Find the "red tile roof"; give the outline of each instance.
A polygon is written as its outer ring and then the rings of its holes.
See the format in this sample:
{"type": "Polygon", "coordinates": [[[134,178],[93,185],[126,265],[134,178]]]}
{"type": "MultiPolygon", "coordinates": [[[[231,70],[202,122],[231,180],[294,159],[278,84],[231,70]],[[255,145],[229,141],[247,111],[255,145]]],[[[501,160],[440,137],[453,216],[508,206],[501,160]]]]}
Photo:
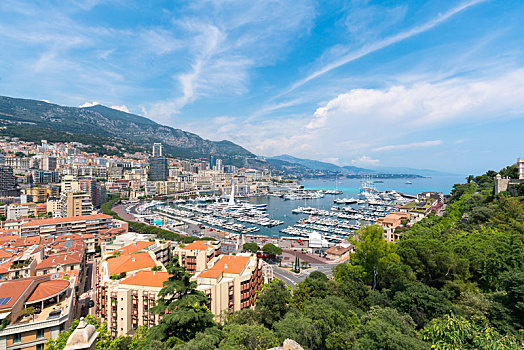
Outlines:
{"type": "Polygon", "coordinates": [[[127,272],[139,270],[156,266],[155,262],[148,252],[144,252],[128,255],[118,256],[107,260],[108,266],[108,271],[109,275],[119,274],[123,272],[127,272]]]}
{"type": "Polygon", "coordinates": [[[47,225],[63,223],[74,222],[87,220],[100,219],[104,219],[111,218],[111,216],[103,214],[92,214],[94,215],[89,215],[73,217],[57,218],[42,219],[30,221],[22,224],[22,227],[47,225]]]}
{"type": "Polygon", "coordinates": [[[153,271],[141,270],[143,271],[138,271],[130,276],[120,281],[120,284],[133,285],[145,286],[156,287],[163,287],[163,283],[169,279],[169,273],[165,272],[157,271],[153,271]]]}
{"type": "Polygon", "coordinates": [[[83,255],[81,252],[75,251],[75,252],[55,254],[51,255],[46,258],[39,264],[38,264],[36,268],[37,270],[49,268],[59,265],[66,265],[77,264],[81,262],[83,255]]]}
{"type": "Polygon", "coordinates": [[[56,295],[66,290],[69,286],[69,281],[61,279],[57,279],[55,280],[51,280],[45,281],[39,284],[35,289],[26,302],[34,302],[39,301],[43,299],[47,299],[56,295]]]}
{"type": "Polygon", "coordinates": [[[11,308],[27,289],[36,278],[35,276],[30,278],[22,279],[17,280],[7,281],[0,283],[0,296],[4,298],[11,298],[8,303],[4,305],[0,305],[0,309],[6,309],[11,308]]]}
{"type": "Polygon", "coordinates": [[[115,251],[117,251],[121,252],[121,255],[128,255],[142,250],[155,244],[155,242],[143,241],[137,241],[137,242],[127,245],[115,251]]]}
{"type": "Polygon", "coordinates": [[[183,247],[182,249],[191,250],[207,250],[211,245],[212,247],[211,241],[195,241],[183,247]]]}
{"type": "Polygon", "coordinates": [[[249,261],[250,257],[244,256],[238,256],[226,255],[222,257],[216,262],[214,266],[207,270],[202,271],[197,277],[210,278],[215,278],[219,277],[221,273],[235,274],[239,274],[242,272],[249,261]]]}

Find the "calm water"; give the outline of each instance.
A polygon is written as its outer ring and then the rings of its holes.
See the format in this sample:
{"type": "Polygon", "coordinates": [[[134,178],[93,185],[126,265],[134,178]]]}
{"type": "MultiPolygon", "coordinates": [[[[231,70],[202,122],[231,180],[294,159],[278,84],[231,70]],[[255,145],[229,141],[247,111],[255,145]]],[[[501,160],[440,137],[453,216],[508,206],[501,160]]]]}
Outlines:
{"type": "MultiPolygon", "coordinates": [[[[300,206],[308,206],[320,209],[329,210],[334,204],[333,200],[337,198],[355,197],[359,194],[360,188],[360,179],[339,179],[337,184],[334,180],[305,180],[301,182],[306,189],[323,190],[338,189],[344,192],[340,195],[325,195],[324,198],[305,200],[286,200],[276,197],[258,197],[249,199],[249,203],[268,203],[267,211],[271,219],[282,220],[285,224],[270,228],[261,227],[257,234],[272,236],[280,236],[280,230],[288,226],[295,224],[298,220],[308,216],[303,214],[294,214],[290,211],[300,206]]],[[[449,194],[454,184],[465,182],[465,176],[440,176],[436,177],[419,179],[409,179],[413,184],[406,184],[407,179],[383,179],[384,183],[376,183],[375,186],[379,191],[390,190],[395,190],[398,192],[415,195],[421,192],[428,191],[442,192],[445,194],[449,194]]]]}

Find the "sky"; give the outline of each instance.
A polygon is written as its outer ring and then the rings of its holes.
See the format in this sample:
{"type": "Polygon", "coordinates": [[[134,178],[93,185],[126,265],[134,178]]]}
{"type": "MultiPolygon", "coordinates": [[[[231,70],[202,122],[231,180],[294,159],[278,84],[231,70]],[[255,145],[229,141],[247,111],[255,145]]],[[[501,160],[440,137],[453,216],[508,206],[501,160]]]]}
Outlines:
{"type": "Polygon", "coordinates": [[[524,155],[524,0],[371,1],[249,0],[182,1],[82,0],[69,1],[49,0],[41,1],[1,0],[0,5],[0,95],[37,99],[70,106],[87,106],[98,103],[145,116],[160,123],[196,133],[210,140],[230,140],[261,156],[287,155],[363,167],[396,166],[433,169],[466,174],[502,168],[524,155]]]}

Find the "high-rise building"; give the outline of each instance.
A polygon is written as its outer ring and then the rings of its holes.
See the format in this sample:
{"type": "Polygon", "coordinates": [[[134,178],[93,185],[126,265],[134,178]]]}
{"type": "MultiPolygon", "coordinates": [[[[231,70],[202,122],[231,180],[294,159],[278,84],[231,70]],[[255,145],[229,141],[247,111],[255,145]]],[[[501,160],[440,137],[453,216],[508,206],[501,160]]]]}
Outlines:
{"type": "Polygon", "coordinates": [[[163,157],[152,157],[149,161],[149,180],[154,181],[164,181],[168,179],[169,173],[167,158],[163,157]]]}
{"type": "Polygon", "coordinates": [[[63,218],[70,217],[84,216],[91,215],[93,211],[93,206],[91,200],[91,196],[86,193],[78,193],[69,192],[61,194],[61,215],[63,218]]]}
{"type": "Polygon", "coordinates": [[[47,157],[43,157],[41,164],[41,169],[45,171],[52,171],[56,170],[57,166],[57,161],[56,157],[52,157],[46,156],[47,157]]]}
{"type": "Polygon", "coordinates": [[[524,180],[524,158],[518,158],[517,162],[518,168],[518,173],[519,179],[524,180]]]}
{"type": "Polygon", "coordinates": [[[219,171],[223,171],[224,167],[223,169],[223,164],[222,159],[216,159],[216,161],[215,170],[219,171]]]}
{"type": "Polygon", "coordinates": [[[160,143],[154,143],[153,148],[153,157],[161,157],[163,154],[162,144],[160,143]]]}
{"type": "Polygon", "coordinates": [[[16,187],[16,179],[13,173],[13,171],[11,167],[5,166],[0,166],[0,190],[2,191],[15,189],[16,187]]]}
{"type": "Polygon", "coordinates": [[[216,164],[216,157],[214,155],[210,155],[209,158],[209,169],[213,169],[216,164]]]}
{"type": "Polygon", "coordinates": [[[36,171],[33,175],[33,182],[37,184],[41,184],[58,183],[60,182],[60,176],[59,172],[53,171],[36,171]]]}

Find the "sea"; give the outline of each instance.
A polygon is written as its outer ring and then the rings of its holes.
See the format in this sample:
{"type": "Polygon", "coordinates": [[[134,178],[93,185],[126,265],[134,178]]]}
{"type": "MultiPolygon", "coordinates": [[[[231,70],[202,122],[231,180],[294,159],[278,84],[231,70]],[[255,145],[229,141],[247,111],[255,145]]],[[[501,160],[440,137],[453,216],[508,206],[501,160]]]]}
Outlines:
{"type": "MultiPolygon", "coordinates": [[[[294,214],[290,211],[300,206],[305,207],[307,206],[325,210],[329,210],[334,204],[334,199],[341,198],[355,197],[360,193],[361,179],[326,179],[307,179],[300,182],[305,189],[318,190],[332,190],[337,189],[344,192],[339,195],[326,195],[322,198],[317,199],[299,200],[287,200],[277,197],[253,197],[248,200],[250,203],[257,204],[268,203],[267,212],[271,219],[284,221],[285,224],[269,228],[262,226],[256,234],[278,237],[284,235],[279,231],[287,227],[293,225],[300,219],[308,216],[304,214],[294,214]]],[[[435,192],[450,193],[454,184],[459,183],[465,183],[465,176],[454,175],[456,176],[435,176],[430,178],[400,179],[380,179],[383,183],[374,183],[376,189],[380,191],[391,190],[412,195],[428,191],[435,192]],[[407,181],[413,182],[407,185],[407,181]]]]}

